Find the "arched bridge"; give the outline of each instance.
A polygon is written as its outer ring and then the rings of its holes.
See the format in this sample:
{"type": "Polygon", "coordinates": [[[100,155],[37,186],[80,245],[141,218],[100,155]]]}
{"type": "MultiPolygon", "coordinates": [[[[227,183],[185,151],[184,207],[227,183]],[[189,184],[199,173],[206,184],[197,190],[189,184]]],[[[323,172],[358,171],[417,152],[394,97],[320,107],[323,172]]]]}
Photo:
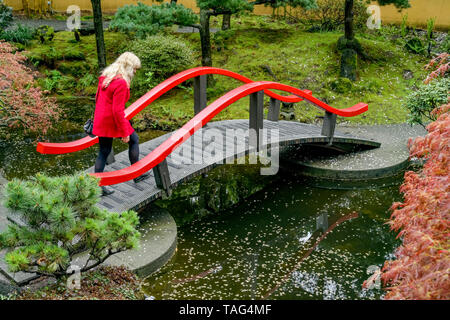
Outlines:
{"type": "MultiPolygon", "coordinates": [[[[358,115],[368,110],[368,105],[363,103],[344,109],[336,109],[314,97],[311,91],[298,89],[294,87],[274,82],[263,81],[255,82],[241,75],[224,69],[208,67],[200,67],[184,71],[168,79],[155,87],[125,110],[125,117],[129,120],[165,93],[188,79],[194,79],[194,106],[195,116],[180,129],[139,145],[142,159],[130,167],[126,151],[116,156],[116,161],[109,166],[113,171],[93,174],[93,168],[87,170],[100,179],[99,185],[110,185],[116,192],[103,198],[99,205],[113,211],[121,211],[131,209],[137,210],[165,194],[170,194],[170,189],[181,183],[224,163],[233,163],[236,158],[246,155],[255,155],[265,153],[269,160],[279,147],[296,144],[317,144],[329,146],[338,144],[373,147],[379,147],[380,143],[335,132],[336,116],[350,117],[358,115]],[[278,121],[281,102],[299,102],[306,101],[324,110],[324,119],[322,127],[291,121],[278,121]],[[206,90],[208,74],[217,74],[227,76],[241,81],[245,84],[227,93],[207,106],[206,90]],[[217,114],[230,105],[246,96],[250,96],[249,120],[231,120],[210,122],[217,114]],[[268,118],[264,120],[264,95],[268,95],[270,99],[268,118]],[[148,171],[152,177],[138,183],[131,180],[148,171]],[[276,93],[271,90],[279,90],[291,95],[284,96],[276,93]]],[[[78,151],[98,143],[98,138],[88,136],[75,141],[64,143],[38,143],[37,151],[44,154],[60,154],[78,151]]]]}

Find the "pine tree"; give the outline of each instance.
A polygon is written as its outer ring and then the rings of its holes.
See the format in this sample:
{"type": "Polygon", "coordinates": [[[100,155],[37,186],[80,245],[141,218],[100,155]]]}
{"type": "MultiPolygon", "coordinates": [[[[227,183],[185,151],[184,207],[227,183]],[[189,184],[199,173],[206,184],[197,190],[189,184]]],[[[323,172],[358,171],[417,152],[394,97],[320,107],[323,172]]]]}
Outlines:
{"type": "Polygon", "coordinates": [[[0,234],[0,248],[8,249],[5,259],[10,271],[15,272],[21,271],[59,277],[66,275],[74,255],[84,252],[88,253],[88,259],[80,271],[84,272],[102,263],[111,255],[125,250],[137,247],[140,235],[136,228],[139,222],[136,212],[132,211],[127,211],[120,213],[112,213],[96,206],[101,193],[97,179],[87,174],[58,177],[49,177],[41,174],[28,181],[13,180],[8,183],[5,189],[5,206],[12,210],[15,219],[21,223],[10,223],[6,231],[0,234]]]}

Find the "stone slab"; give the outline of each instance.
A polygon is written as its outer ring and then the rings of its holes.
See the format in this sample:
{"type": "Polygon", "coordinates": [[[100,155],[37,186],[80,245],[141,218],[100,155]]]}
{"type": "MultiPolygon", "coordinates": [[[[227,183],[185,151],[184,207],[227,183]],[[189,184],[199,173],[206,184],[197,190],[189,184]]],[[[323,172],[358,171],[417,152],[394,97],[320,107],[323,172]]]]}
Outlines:
{"type": "Polygon", "coordinates": [[[339,126],[339,131],[345,134],[362,137],[381,143],[382,147],[363,151],[335,156],[323,156],[315,158],[311,157],[294,162],[300,166],[301,173],[310,176],[334,179],[360,179],[381,178],[394,175],[409,165],[409,151],[407,145],[409,138],[413,138],[426,135],[427,131],[420,125],[412,126],[405,124],[395,124],[391,125],[381,125],[352,127],[339,126]]]}
{"type": "Polygon", "coordinates": [[[1,273],[0,274],[0,295],[6,295],[19,291],[19,287],[15,285],[5,276],[1,273]]]}
{"type": "MultiPolygon", "coordinates": [[[[124,266],[135,272],[139,277],[145,277],[161,268],[173,255],[176,249],[177,239],[177,227],[175,222],[171,215],[165,210],[157,208],[151,208],[138,228],[141,233],[140,244],[139,248],[118,253],[108,258],[103,264],[114,266],[124,266]]],[[[73,258],[72,265],[76,265],[81,268],[87,263],[87,254],[81,253],[73,258]]]]}

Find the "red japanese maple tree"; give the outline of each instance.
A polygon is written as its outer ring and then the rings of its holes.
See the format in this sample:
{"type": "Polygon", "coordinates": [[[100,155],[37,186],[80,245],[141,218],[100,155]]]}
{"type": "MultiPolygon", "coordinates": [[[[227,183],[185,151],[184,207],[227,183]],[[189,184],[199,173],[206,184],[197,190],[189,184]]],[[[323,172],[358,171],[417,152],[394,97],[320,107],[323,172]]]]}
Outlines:
{"type": "Polygon", "coordinates": [[[35,78],[39,75],[24,64],[27,58],[8,42],[0,41],[0,130],[22,129],[27,132],[45,134],[54,121],[58,120],[61,111],[53,98],[45,96],[45,93],[38,87],[34,86],[35,78]]]}
{"type": "MultiPolygon", "coordinates": [[[[400,189],[404,196],[404,203],[394,203],[391,208],[392,212],[390,223],[392,230],[401,230],[397,237],[403,237],[403,243],[396,251],[396,260],[386,262],[383,268],[381,277],[384,283],[389,286],[385,299],[450,299],[450,188],[450,103],[437,108],[433,112],[438,119],[427,126],[428,134],[424,137],[420,137],[409,141],[410,156],[424,159],[426,162],[422,170],[418,173],[410,171],[405,173],[405,180],[400,189]]],[[[448,69],[448,53],[431,61],[428,67],[437,69],[427,78],[428,82],[437,77],[444,77],[448,69]]]]}

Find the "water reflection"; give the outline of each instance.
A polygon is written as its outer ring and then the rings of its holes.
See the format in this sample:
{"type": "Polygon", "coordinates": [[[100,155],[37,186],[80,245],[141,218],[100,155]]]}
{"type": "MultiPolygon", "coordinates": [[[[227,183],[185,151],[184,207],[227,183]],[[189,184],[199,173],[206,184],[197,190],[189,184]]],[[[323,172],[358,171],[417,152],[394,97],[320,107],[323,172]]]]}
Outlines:
{"type": "MultiPolygon", "coordinates": [[[[33,176],[38,172],[42,172],[52,176],[70,174],[80,171],[84,171],[93,165],[97,156],[98,150],[98,146],[96,145],[81,151],[73,153],[58,155],[44,155],[37,152],[36,147],[37,143],[32,139],[9,141],[0,140],[0,167],[4,176],[9,180],[16,178],[24,179],[33,176]]],[[[167,132],[155,130],[148,131],[139,133],[140,142],[144,142],[155,138],[167,132]]],[[[83,135],[69,135],[60,137],[51,137],[47,140],[54,142],[63,142],[72,141],[83,137],[83,135]]],[[[114,150],[116,154],[127,149],[127,145],[120,142],[118,138],[114,143],[114,150]]]]}
{"type": "Polygon", "coordinates": [[[271,186],[231,210],[213,218],[207,218],[180,228],[177,254],[166,266],[146,280],[146,293],[160,299],[379,299],[383,293],[380,289],[367,290],[360,287],[367,277],[366,269],[372,265],[381,266],[398,244],[394,235],[384,223],[389,216],[388,209],[393,201],[399,201],[398,186],[377,189],[355,190],[325,190],[306,185],[308,181],[300,179],[283,178],[280,183],[271,186]]]}

